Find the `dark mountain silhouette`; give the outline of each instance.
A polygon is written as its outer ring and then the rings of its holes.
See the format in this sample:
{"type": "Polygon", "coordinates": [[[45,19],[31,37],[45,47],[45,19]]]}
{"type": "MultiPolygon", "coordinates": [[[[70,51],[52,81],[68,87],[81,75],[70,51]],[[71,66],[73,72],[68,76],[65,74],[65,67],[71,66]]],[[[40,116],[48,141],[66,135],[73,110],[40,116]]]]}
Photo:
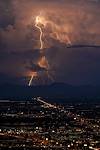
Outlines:
{"type": "Polygon", "coordinates": [[[93,86],[89,85],[85,86],[73,86],[63,83],[54,83],[50,85],[34,86],[30,87],[26,86],[12,85],[1,85],[0,88],[0,99],[26,99],[38,96],[53,98],[83,98],[83,97],[86,98],[99,98],[100,96],[100,86],[93,86]]]}

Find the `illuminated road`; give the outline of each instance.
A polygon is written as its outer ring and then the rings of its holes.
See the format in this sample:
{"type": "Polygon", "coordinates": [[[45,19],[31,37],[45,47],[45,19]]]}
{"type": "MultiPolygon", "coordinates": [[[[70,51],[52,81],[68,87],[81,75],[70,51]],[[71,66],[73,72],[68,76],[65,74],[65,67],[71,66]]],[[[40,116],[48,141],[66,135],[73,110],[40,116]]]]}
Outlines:
{"type": "Polygon", "coordinates": [[[37,97],[37,101],[42,103],[46,106],[50,108],[55,108],[53,109],[58,108],[56,106],[44,101],[45,100],[41,100],[41,97],[37,97]]]}

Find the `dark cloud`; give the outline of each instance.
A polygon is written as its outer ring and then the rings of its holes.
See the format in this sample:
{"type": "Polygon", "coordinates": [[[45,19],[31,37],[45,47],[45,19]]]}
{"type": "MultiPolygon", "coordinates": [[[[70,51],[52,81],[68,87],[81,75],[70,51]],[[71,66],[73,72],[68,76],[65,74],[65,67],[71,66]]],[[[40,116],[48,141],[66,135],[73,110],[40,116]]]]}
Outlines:
{"type": "Polygon", "coordinates": [[[12,13],[12,6],[11,8],[12,4],[11,6],[11,0],[5,1],[7,0],[1,0],[0,3],[0,28],[4,28],[8,26],[10,24],[12,24],[13,26],[14,22],[14,17],[12,13]]]}
{"type": "Polygon", "coordinates": [[[33,50],[35,51],[30,50],[29,51],[15,52],[8,52],[2,51],[0,54],[0,72],[2,72],[6,74],[8,73],[11,77],[13,75],[18,77],[19,76],[27,76],[29,71],[30,71],[34,70],[31,67],[32,63],[31,65],[31,62],[37,63],[37,62],[40,58],[41,54],[40,54],[39,50],[33,50]],[[26,66],[30,66],[30,68],[28,67],[26,66]]]}
{"type": "Polygon", "coordinates": [[[93,46],[95,47],[89,46],[75,46],[67,48],[61,46],[61,47],[58,48],[58,47],[50,49],[48,49],[47,54],[46,54],[50,63],[51,63],[52,69],[53,70],[55,70],[56,74],[55,74],[57,82],[58,81],[74,84],[100,84],[99,75],[100,77],[100,47],[93,46]],[[55,54],[53,53],[55,50],[55,54]]]}

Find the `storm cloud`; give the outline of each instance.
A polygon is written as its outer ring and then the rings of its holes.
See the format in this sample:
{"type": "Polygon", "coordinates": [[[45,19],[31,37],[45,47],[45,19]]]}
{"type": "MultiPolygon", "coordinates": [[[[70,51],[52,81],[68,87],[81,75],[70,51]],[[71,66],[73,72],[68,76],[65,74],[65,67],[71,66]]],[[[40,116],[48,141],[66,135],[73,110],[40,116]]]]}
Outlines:
{"type": "Polygon", "coordinates": [[[100,47],[95,45],[100,45],[100,1],[94,0],[50,0],[11,0],[5,1],[7,0],[1,0],[0,3],[0,72],[7,75],[15,77],[19,77],[28,76],[29,72],[33,70],[34,71],[45,71],[45,69],[37,65],[38,60],[41,58],[41,53],[39,49],[39,31],[35,28],[34,23],[34,18],[42,12],[46,19],[53,23],[57,28],[56,32],[59,32],[59,34],[62,38],[62,33],[67,34],[70,39],[72,43],[71,47],[67,47],[66,43],[61,40],[59,40],[50,35],[55,32],[55,27],[48,24],[44,32],[44,39],[43,37],[45,47],[44,48],[44,53],[49,63],[50,67],[50,71],[53,72],[54,80],[58,82],[66,82],[72,84],[95,84],[100,83],[100,81],[97,80],[100,75],[99,67],[100,65],[100,47]],[[86,45],[82,47],[78,46],[72,46],[74,45],[86,45]],[[92,45],[89,47],[87,46],[92,45]]]}

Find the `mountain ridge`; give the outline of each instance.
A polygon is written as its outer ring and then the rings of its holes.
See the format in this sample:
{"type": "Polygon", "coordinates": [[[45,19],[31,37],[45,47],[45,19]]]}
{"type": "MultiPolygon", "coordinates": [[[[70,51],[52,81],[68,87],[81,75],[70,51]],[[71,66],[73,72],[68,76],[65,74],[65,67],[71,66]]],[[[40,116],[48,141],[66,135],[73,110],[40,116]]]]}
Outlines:
{"type": "Polygon", "coordinates": [[[64,83],[52,83],[54,84],[46,85],[32,86],[28,87],[30,86],[13,85],[9,85],[11,84],[0,85],[0,99],[18,99],[16,98],[21,99],[26,99],[39,96],[44,97],[57,98],[61,97],[66,98],[83,98],[81,97],[88,98],[96,98],[100,97],[100,86],[87,85],[75,86],[64,83]]]}

